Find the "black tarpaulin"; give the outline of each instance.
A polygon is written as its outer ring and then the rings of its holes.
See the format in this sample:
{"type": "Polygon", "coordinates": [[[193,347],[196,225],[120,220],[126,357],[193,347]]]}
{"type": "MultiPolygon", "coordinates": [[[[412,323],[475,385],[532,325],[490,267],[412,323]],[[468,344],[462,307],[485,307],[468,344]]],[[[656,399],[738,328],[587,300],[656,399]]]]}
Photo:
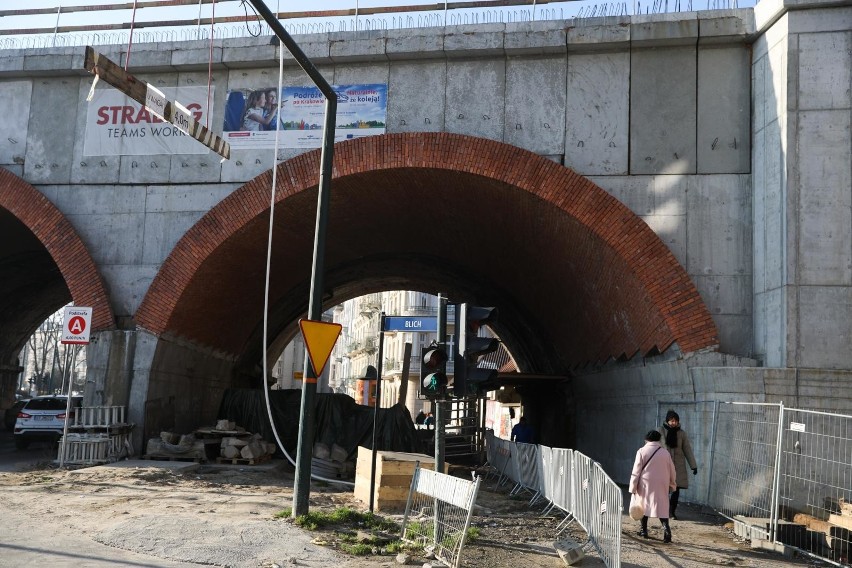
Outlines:
{"type": "MultiPolygon", "coordinates": [[[[326,444],[330,449],[333,443],[347,450],[347,460],[356,460],[358,446],[372,448],[373,408],[356,404],[349,395],[339,394],[316,393],[314,415],[315,433],[314,442],[326,444]]],[[[228,389],[224,394],[217,418],[230,420],[252,433],[260,433],[265,441],[276,442],[269,421],[263,392],[256,389],[228,389]]],[[[401,403],[388,408],[378,409],[377,426],[377,450],[423,453],[424,447],[418,436],[408,409],[401,403]]],[[[271,413],[281,442],[294,459],[298,440],[301,399],[301,390],[269,390],[271,413]]]]}

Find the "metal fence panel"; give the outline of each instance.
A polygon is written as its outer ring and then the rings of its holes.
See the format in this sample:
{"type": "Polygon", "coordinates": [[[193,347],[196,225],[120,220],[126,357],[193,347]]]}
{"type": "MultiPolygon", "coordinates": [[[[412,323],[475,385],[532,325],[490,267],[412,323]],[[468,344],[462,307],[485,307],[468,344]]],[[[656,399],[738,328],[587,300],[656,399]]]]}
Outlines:
{"type": "Polygon", "coordinates": [[[558,448],[552,448],[553,466],[551,474],[552,478],[552,496],[547,496],[554,504],[565,512],[572,513],[574,508],[572,473],[574,468],[574,454],[570,449],[558,448]]]}
{"type": "Polygon", "coordinates": [[[432,549],[436,558],[452,568],[456,568],[459,564],[461,554],[480,482],[478,477],[475,481],[469,481],[433,471],[423,469],[418,466],[414,472],[402,528],[402,539],[432,549]]]}
{"type": "Polygon", "coordinates": [[[770,537],[769,525],[773,516],[773,483],[776,473],[776,458],[778,443],[778,431],[781,405],[762,403],[726,403],[720,403],[715,438],[726,442],[715,444],[714,479],[710,502],[720,513],[732,519],[738,517],[752,523],[756,531],[766,538],[770,537]]]}
{"type": "Polygon", "coordinates": [[[775,541],[792,546],[829,560],[849,563],[852,550],[852,451],[852,416],[796,409],[784,408],[783,413],[779,475],[778,521],[774,531],[775,541]]]}

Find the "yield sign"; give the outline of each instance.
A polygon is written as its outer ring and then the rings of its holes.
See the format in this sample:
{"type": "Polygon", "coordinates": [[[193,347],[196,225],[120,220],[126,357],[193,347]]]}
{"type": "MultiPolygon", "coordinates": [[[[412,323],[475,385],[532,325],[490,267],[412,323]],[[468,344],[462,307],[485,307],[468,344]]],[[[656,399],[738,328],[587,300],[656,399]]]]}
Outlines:
{"type": "Polygon", "coordinates": [[[300,318],[299,323],[303,337],[314,372],[316,377],[320,377],[322,373],[342,328],[341,324],[301,319],[300,318]]]}

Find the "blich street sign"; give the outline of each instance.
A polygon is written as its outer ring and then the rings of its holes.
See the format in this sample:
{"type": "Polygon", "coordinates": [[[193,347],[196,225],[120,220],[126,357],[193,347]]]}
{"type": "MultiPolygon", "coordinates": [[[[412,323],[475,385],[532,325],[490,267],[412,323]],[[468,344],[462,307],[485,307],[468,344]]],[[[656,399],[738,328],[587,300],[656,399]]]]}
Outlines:
{"type": "Polygon", "coordinates": [[[63,314],[63,320],[61,342],[63,344],[88,344],[90,340],[90,333],[92,314],[92,307],[83,307],[65,306],[63,314]]]}
{"type": "Polygon", "coordinates": [[[433,316],[424,316],[420,317],[414,316],[385,316],[385,323],[383,331],[388,332],[437,332],[437,317],[433,316]]]}

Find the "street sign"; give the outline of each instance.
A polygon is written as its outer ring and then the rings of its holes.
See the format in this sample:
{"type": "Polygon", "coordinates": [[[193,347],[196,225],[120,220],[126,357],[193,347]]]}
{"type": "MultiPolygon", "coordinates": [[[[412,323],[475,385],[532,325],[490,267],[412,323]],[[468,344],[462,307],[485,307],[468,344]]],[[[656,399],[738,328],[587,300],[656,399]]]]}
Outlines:
{"type": "Polygon", "coordinates": [[[437,317],[433,316],[385,316],[385,323],[383,331],[390,332],[437,332],[437,317]]]}
{"type": "Polygon", "coordinates": [[[88,344],[90,337],[90,330],[92,311],[92,307],[83,307],[65,306],[63,314],[63,323],[61,341],[62,344],[88,344]]]}
{"type": "Polygon", "coordinates": [[[342,329],[342,324],[300,319],[299,324],[310,360],[315,373],[316,377],[320,377],[342,329]]]}

